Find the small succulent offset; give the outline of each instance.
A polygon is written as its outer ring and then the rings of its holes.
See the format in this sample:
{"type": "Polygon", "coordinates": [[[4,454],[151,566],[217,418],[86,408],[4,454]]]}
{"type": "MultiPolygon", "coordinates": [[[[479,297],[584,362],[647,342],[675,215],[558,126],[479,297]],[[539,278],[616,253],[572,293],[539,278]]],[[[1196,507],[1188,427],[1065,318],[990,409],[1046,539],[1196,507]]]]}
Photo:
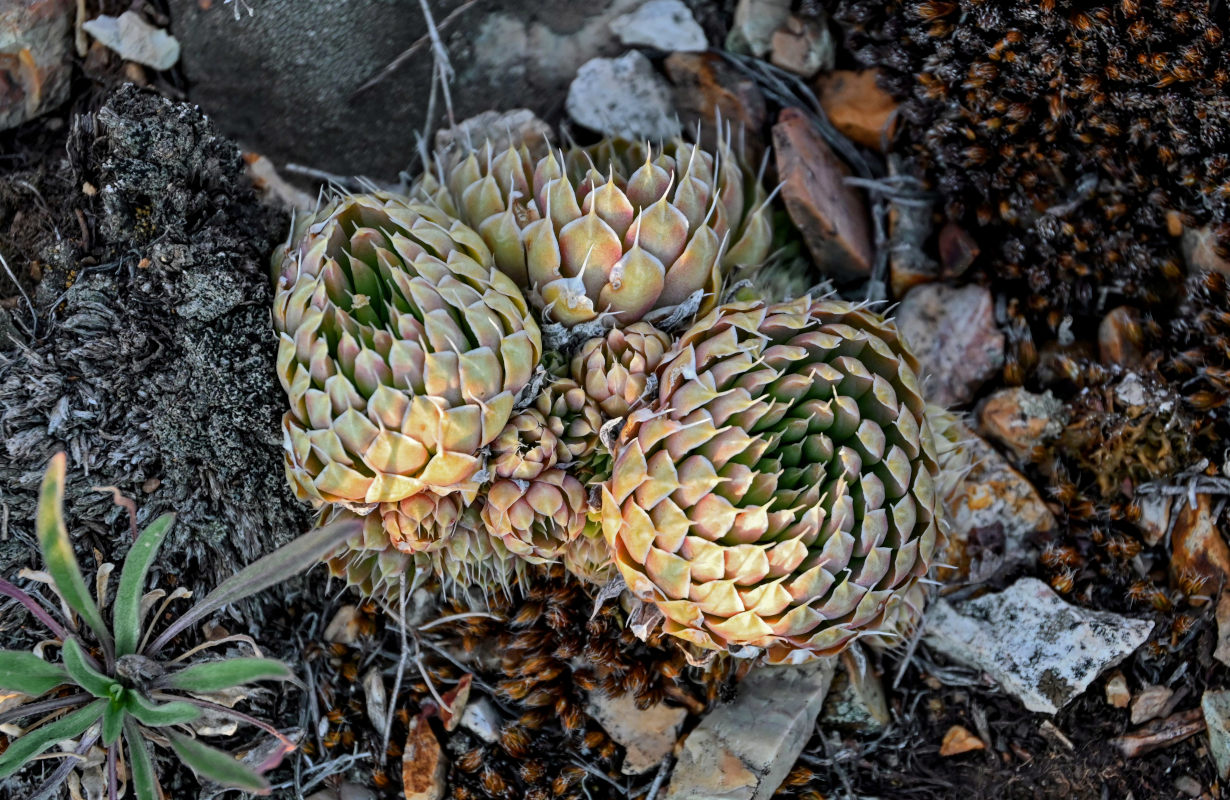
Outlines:
{"type": "MultiPolygon", "coordinates": [[[[286,579],[312,565],[354,532],[353,522],[316,529],[237,573],[155,635],[154,626],[169,600],[146,622],[147,613],[163,593],[142,591],[147,575],[174,520],[174,514],[161,515],[138,535],[123,565],[108,624],[102,609],[107,608],[106,576],[96,579],[97,600],[88,591],[61,514],[67,461],[63,453],[54,456],[43,479],[37,515],[37,537],[53,590],[61,601],[63,616],[8,581],[0,580],[0,594],[15,599],[48,629],[60,646],[61,662],[47,661],[32,652],[0,650],[0,691],[30,696],[26,702],[0,713],[0,724],[33,717],[37,720],[0,753],[0,779],[8,777],[58,742],[78,739],[77,756],[99,743],[106,749],[106,782],[111,800],[119,798],[119,765],[125,749],[128,780],[137,800],[157,800],[162,796],[148,745],[166,746],[201,778],[248,792],[265,793],[270,789],[262,773],[276,766],[295,745],[270,725],[215,701],[234,698],[236,688],[262,680],[294,681],[293,673],[280,661],[257,657],[200,658],[208,644],[171,659],[162,652],[176,637],[217,610],[286,579]],[[252,768],[198,739],[197,726],[220,717],[255,726],[277,737],[278,742],[264,761],[252,768]]],[[[63,762],[30,800],[52,796],[78,761],[67,753],[63,762]]]]}

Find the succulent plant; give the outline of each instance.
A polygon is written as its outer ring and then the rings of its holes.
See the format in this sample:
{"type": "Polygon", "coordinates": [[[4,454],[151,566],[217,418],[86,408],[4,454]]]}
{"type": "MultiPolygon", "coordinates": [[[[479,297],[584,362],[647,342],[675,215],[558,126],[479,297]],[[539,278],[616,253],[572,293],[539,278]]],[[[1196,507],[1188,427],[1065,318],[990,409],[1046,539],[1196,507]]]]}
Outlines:
{"type": "Polygon", "coordinates": [[[528,481],[501,479],[494,481],[488,489],[481,515],[489,533],[503,542],[508,551],[532,563],[541,563],[561,557],[567,544],[579,536],[586,522],[587,500],[584,487],[578,478],[561,469],[551,469],[528,481]]]}
{"type": "Polygon", "coordinates": [[[586,394],[600,407],[603,414],[609,419],[626,417],[631,407],[644,397],[650,386],[651,376],[672,344],[669,336],[646,322],[637,322],[627,326],[614,328],[603,337],[596,337],[584,342],[570,364],[573,379],[584,388],[586,394]]]}
{"type": "Polygon", "coordinates": [[[797,663],[838,651],[860,636],[895,634],[904,607],[919,602],[918,581],[927,571],[940,534],[937,516],[937,454],[917,376],[918,364],[904,346],[893,324],[863,306],[805,297],[785,304],[735,303],[720,306],[685,332],[657,370],[660,384],[653,400],[630,414],[617,445],[613,475],[602,487],[602,527],[615,563],[632,592],[664,613],[664,631],[702,648],[743,653],[754,647],[774,663],[797,663]]]}
{"type": "Polygon", "coordinates": [[[547,319],[571,327],[610,313],[621,326],[678,308],[706,310],[714,306],[726,271],[738,266],[758,266],[767,255],[773,235],[764,189],[743,167],[725,142],[715,154],[676,139],[659,149],[623,140],[608,140],[594,146],[554,151],[535,161],[525,145],[496,153],[491,146],[438,158],[435,171],[422,177],[415,190],[477,230],[494,254],[497,265],[526,290],[547,319]]]}
{"type": "Polygon", "coordinates": [[[572,465],[584,462],[594,453],[599,444],[599,435],[603,420],[600,410],[575,381],[562,377],[546,385],[534,401],[534,407],[544,418],[548,427],[562,445],[560,463],[572,465]]]}
{"type": "Polygon", "coordinates": [[[445,547],[428,555],[433,572],[440,577],[445,594],[455,594],[470,589],[477,590],[485,603],[499,593],[510,595],[511,587],[523,581],[528,561],[510,552],[501,539],[491,535],[478,517],[481,511],[471,505],[467,524],[456,531],[446,542],[445,547]]]}
{"type": "Polygon", "coordinates": [[[519,288],[493,265],[491,253],[477,233],[436,209],[385,194],[343,196],[296,226],[289,248],[280,248],[273,258],[277,284],[273,318],[279,336],[278,373],[291,404],[283,423],[288,478],[301,499],[368,507],[373,503],[396,502],[425,491],[476,497],[483,460],[480,451],[501,433],[511,417],[518,394],[529,384],[542,352],[539,329],[519,288]]]}
{"type": "Polygon", "coordinates": [[[177,593],[164,601],[156,614],[145,617],[164,592],[143,592],[147,574],[174,522],[174,514],[164,514],[138,534],[124,564],[106,623],[108,573],[100,568],[92,597],[80,570],[64,522],[62,509],[66,459],[62,452],[52,459],[43,480],[37,515],[37,538],[52,589],[61,603],[55,611],[10,582],[0,579],[0,595],[15,599],[49,630],[59,648],[60,664],[26,651],[0,650],[0,690],[28,696],[26,701],[0,712],[0,725],[23,719],[35,720],[0,753],[0,779],[6,778],[57,743],[75,739],[75,746],[32,798],[53,797],[79,760],[96,743],[106,749],[105,783],[111,798],[118,798],[120,750],[126,749],[128,782],[138,800],[157,800],[162,796],[148,745],[168,746],[180,760],[202,778],[249,792],[268,794],[269,786],[262,773],[275,767],[295,745],[269,724],[234,709],[238,687],[264,680],[295,680],[286,664],[259,656],[212,659],[202,656],[208,648],[250,637],[229,637],[193,649],[174,659],[162,654],[178,635],[219,609],[287,579],[312,565],[354,531],[350,522],[318,528],[240,571],[155,635],[153,631],[177,593]],[[213,734],[218,716],[261,728],[279,741],[263,762],[250,767],[199,739],[213,734]]]}
{"type": "Polygon", "coordinates": [[[563,565],[568,572],[585,582],[599,586],[606,586],[618,573],[611,558],[611,553],[604,539],[601,526],[597,521],[589,520],[585,525],[580,536],[568,543],[565,547],[562,560],[563,565]]]}

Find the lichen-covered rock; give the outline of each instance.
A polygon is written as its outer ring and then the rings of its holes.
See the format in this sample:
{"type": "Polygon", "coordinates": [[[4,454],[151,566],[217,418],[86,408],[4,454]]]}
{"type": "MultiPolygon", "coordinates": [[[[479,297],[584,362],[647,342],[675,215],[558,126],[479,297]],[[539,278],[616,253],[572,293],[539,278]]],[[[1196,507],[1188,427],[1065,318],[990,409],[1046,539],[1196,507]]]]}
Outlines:
{"type": "Polygon", "coordinates": [[[81,260],[70,246],[60,246],[40,255],[48,265],[34,299],[39,312],[39,337],[27,347],[0,354],[0,498],[8,507],[10,538],[0,545],[0,575],[29,560],[30,550],[10,533],[31,530],[39,478],[50,455],[63,448],[70,455],[66,502],[70,531],[111,540],[118,556],[128,542],[127,523],[108,495],[91,491],[91,486],[112,485],[136,499],[141,521],[173,509],[179,516],[169,545],[185,552],[185,562],[209,582],[300,532],[311,521],[286,488],[281,468],[280,393],[274,371],[276,345],[268,323],[271,289],[266,270],[268,254],[286,225],[277,213],[261,206],[244,180],[240,152],[198,110],[126,86],[117,91],[96,115],[80,118],[70,138],[69,161],[62,167],[78,185],[87,181],[100,189],[95,197],[79,196],[86,218],[98,219],[93,241],[81,260]]]}
{"type": "Polygon", "coordinates": [[[1092,611],[1066,604],[1048,585],[1034,578],[1024,578],[1000,593],[989,594],[955,605],[941,599],[926,617],[924,641],[934,650],[954,660],[985,671],[1030,711],[1054,714],[1089,687],[1102,671],[1120,663],[1146,641],[1155,624],[1150,621],[1129,618],[1110,612],[1092,611]]]}

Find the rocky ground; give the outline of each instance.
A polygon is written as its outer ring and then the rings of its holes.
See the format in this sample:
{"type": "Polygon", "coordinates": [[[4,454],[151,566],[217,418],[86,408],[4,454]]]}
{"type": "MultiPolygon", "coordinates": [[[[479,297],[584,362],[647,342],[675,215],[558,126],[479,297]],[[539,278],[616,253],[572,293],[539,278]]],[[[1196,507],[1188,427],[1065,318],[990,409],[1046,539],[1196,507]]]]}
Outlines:
{"type": "MultiPolygon", "coordinates": [[[[961,412],[955,434],[969,469],[947,500],[950,538],[924,624],[910,641],[853,648],[816,668],[767,670],[729,659],[699,668],[655,633],[642,642],[614,599],[594,597],[558,568],[542,568],[517,594],[475,608],[419,591],[407,599],[408,626],[315,572],[223,614],[210,634],[244,631],[296,668],[305,686],[258,699],[253,707],[300,745],[272,777],[276,796],[319,800],[479,798],[1219,798],[1230,769],[1230,604],[1226,498],[1230,491],[1230,308],[1225,255],[1227,10],[1207,1],[1177,13],[1167,0],[1084,9],[1072,3],[938,2],[601,0],[591,3],[428,2],[435,37],[415,3],[231,1],[22,0],[0,12],[0,578],[36,565],[32,523],[39,477],[52,452],[69,451],[68,522],[84,564],[123,559],[130,541],[126,513],[93,486],[114,486],[137,502],[142,523],[171,508],[179,515],[158,579],[200,593],[313,522],[283,480],[267,258],[295,212],[314,207],[319,185],[399,187],[422,167],[421,146],[471,136],[671,137],[722,118],[741,128],[742,153],[779,186],[779,280],[889,304],[925,370],[928,399],[961,412]]],[[[0,605],[0,645],[31,647],[38,640],[13,604],[0,605]]],[[[161,769],[168,797],[221,796],[167,760],[161,769]]],[[[0,782],[0,796],[27,797],[41,771],[0,782]]],[[[73,797],[105,796],[78,779],[73,797]]]]}

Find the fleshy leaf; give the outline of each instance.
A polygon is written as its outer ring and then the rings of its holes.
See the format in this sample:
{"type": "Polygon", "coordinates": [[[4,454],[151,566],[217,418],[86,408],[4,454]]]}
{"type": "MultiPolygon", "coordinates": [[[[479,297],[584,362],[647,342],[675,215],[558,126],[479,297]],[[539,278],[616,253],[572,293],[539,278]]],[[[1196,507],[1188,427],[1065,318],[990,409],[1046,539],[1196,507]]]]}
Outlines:
{"type": "Polygon", "coordinates": [[[64,523],[62,508],[66,468],[66,455],[62,452],[52,457],[42,484],[37,512],[37,536],[47,569],[55,583],[56,588],[67,604],[85,621],[107,650],[111,648],[111,637],[97,606],[87,588],[64,523]]]}
{"type": "Polygon", "coordinates": [[[168,676],[167,682],[171,687],[182,690],[201,693],[217,691],[261,680],[294,680],[294,675],[284,663],[273,659],[257,658],[233,658],[227,660],[207,662],[191,666],[168,676]]]}
{"type": "Polygon", "coordinates": [[[103,713],[102,720],[102,741],[105,746],[110,747],[117,741],[120,735],[125,717],[124,707],[117,703],[113,702],[108,704],[103,713]]]}
{"type": "Polygon", "coordinates": [[[129,750],[129,770],[137,800],[159,800],[160,793],[151,758],[135,721],[130,718],[124,721],[124,736],[129,750]]]}
{"type": "Polygon", "coordinates": [[[166,535],[174,524],[175,515],[169,513],[161,516],[144,529],[126,556],[113,608],[116,653],[117,657],[135,653],[140,639],[140,607],[144,585],[148,571],[166,535]]]}
{"type": "Polygon", "coordinates": [[[185,735],[172,732],[169,736],[171,746],[182,762],[193,770],[198,776],[225,786],[257,794],[267,794],[270,790],[268,782],[257,773],[237,760],[230,754],[202,743],[185,735]]]}
{"type": "Polygon", "coordinates": [[[71,637],[63,643],[63,653],[64,663],[69,676],[74,683],[95,697],[112,699],[112,687],[117,684],[115,680],[97,671],[87,661],[84,652],[76,639],[71,637]]]}
{"type": "Polygon", "coordinates": [[[129,714],[142,724],[151,727],[163,727],[191,722],[201,717],[201,710],[196,706],[184,701],[174,701],[163,703],[156,703],[133,690],[129,694],[125,704],[129,714]]]}
{"type": "Polygon", "coordinates": [[[254,562],[224,582],[187,612],[168,626],[145,652],[146,656],[153,656],[179,633],[226,605],[236,602],[286,580],[315,565],[350,538],[361,533],[363,519],[343,519],[309,531],[286,545],[254,562]]]}
{"type": "Polygon", "coordinates": [[[68,681],[68,676],[63,666],[47,662],[30,652],[3,650],[0,654],[0,690],[15,692],[36,697],[68,681]]]}
{"type": "Polygon", "coordinates": [[[57,742],[78,737],[102,716],[107,701],[97,700],[90,704],[54,721],[27,732],[16,738],[0,756],[0,779],[9,777],[31,759],[43,752],[57,742]]]}

